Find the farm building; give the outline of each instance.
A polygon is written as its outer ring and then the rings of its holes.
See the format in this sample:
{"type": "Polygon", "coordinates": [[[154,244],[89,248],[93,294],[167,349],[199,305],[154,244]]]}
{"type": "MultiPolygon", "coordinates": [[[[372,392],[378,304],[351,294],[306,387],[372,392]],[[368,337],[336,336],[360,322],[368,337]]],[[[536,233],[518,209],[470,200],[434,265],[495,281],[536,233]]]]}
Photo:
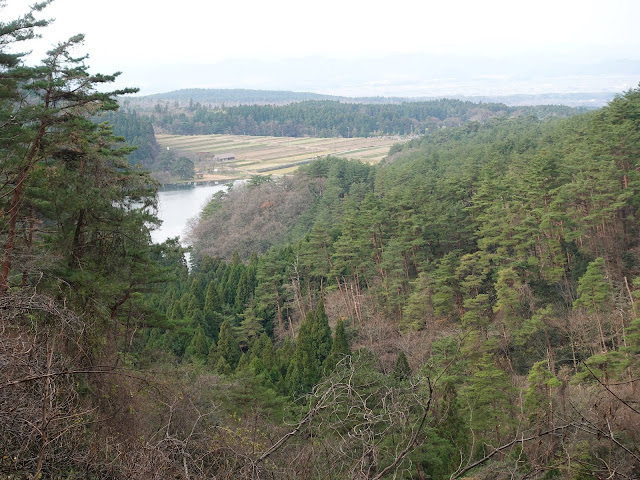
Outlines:
{"type": "Polygon", "coordinates": [[[213,157],[213,160],[222,162],[235,160],[235,154],[231,153],[226,153],[222,154],[218,154],[213,157]]]}

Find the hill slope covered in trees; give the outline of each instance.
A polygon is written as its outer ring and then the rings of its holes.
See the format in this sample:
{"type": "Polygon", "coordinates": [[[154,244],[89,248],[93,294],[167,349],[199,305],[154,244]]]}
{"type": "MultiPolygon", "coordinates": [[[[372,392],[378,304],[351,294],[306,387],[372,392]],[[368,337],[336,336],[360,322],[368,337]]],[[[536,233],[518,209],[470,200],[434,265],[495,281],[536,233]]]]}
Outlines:
{"type": "Polygon", "coordinates": [[[79,35],[53,48],[39,67],[29,67],[11,49],[49,23],[36,19],[46,4],[37,4],[22,19],[0,25],[0,156],[0,241],[3,246],[0,293],[0,478],[183,478],[253,479],[514,478],[628,479],[640,477],[640,413],[637,402],[640,367],[640,320],[637,314],[640,265],[638,214],[640,199],[640,88],[624,93],[604,109],[565,119],[509,115],[432,131],[394,150],[386,163],[376,167],[329,157],[307,165],[294,178],[249,182],[245,189],[212,199],[193,233],[193,263],[189,269],[177,241],[151,245],[156,183],[125,160],[130,151],[96,115],[117,108],[115,97],[131,91],[103,92],[115,76],[90,74],[83,60],[69,54],[83,41],[79,35]],[[212,229],[212,225],[234,234],[230,243],[212,229]],[[239,200],[248,207],[240,213],[228,207],[239,200]]]}
{"type": "Polygon", "coordinates": [[[427,129],[456,126],[472,121],[484,121],[497,117],[506,117],[526,115],[549,116],[570,116],[579,110],[560,106],[511,107],[498,103],[475,103],[468,101],[442,99],[420,102],[404,102],[396,104],[376,104],[348,103],[326,100],[312,100],[280,105],[246,105],[209,107],[196,102],[185,108],[172,108],[168,105],[157,104],[153,113],[153,124],[160,132],[181,135],[224,134],[274,136],[365,137],[383,135],[407,135],[423,133],[427,129]]]}
{"type": "MultiPolygon", "coordinates": [[[[408,143],[387,164],[375,169],[335,159],[322,160],[301,171],[295,181],[323,178],[322,194],[297,224],[257,261],[253,298],[236,322],[239,336],[248,339],[264,329],[276,340],[290,334],[320,299],[333,321],[344,318],[355,350],[371,352],[383,372],[392,373],[397,355],[407,356],[415,380],[429,378],[435,391],[427,397],[436,404],[432,426],[454,421],[457,429],[422,435],[424,443],[438,438],[457,458],[440,474],[457,476],[468,465],[481,460],[488,478],[507,467],[503,458],[517,454],[526,460],[511,459],[516,467],[534,478],[550,473],[574,477],[582,471],[598,477],[614,470],[633,476],[639,466],[636,433],[639,419],[633,399],[637,392],[638,345],[635,294],[640,265],[637,218],[640,90],[631,90],[601,110],[569,119],[541,120],[532,117],[504,119],[434,132],[408,143]]],[[[254,220],[233,226],[215,212],[206,220],[222,231],[243,229],[250,239],[254,220]]],[[[216,238],[195,233],[194,244],[197,252],[216,253],[216,238]]],[[[282,379],[272,384],[284,394],[297,388],[290,371],[283,368],[282,379]]],[[[263,185],[248,193],[256,204],[268,198],[274,186],[263,185]]],[[[413,458],[415,473],[436,468],[423,457],[413,458]]],[[[269,220],[259,210],[249,217],[269,220]]]]}

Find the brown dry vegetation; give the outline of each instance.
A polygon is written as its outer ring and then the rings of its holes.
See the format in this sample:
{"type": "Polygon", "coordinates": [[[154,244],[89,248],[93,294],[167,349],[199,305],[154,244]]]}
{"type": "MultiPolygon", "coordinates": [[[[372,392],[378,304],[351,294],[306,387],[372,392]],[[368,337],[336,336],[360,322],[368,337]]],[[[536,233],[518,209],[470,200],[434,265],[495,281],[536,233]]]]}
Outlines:
{"type": "Polygon", "coordinates": [[[188,236],[189,242],[196,247],[199,254],[231,258],[232,252],[237,251],[242,258],[248,258],[252,252],[262,253],[275,244],[281,243],[285,235],[296,222],[301,214],[308,210],[317,197],[321,196],[324,189],[324,179],[312,179],[293,177],[286,177],[274,182],[270,182],[257,188],[242,186],[230,190],[220,209],[215,215],[202,219],[192,224],[188,236]]]}
{"type": "Polygon", "coordinates": [[[222,135],[200,135],[188,136],[163,134],[156,136],[158,143],[164,148],[170,148],[179,156],[186,155],[194,161],[196,172],[202,174],[202,180],[217,180],[266,174],[287,174],[299,164],[306,163],[318,157],[330,155],[359,160],[366,163],[373,164],[380,162],[388,153],[391,146],[401,141],[399,137],[351,138],[318,138],[304,137],[300,138],[222,135]],[[237,160],[223,163],[212,160],[215,154],[234,153],[237,160]]]}

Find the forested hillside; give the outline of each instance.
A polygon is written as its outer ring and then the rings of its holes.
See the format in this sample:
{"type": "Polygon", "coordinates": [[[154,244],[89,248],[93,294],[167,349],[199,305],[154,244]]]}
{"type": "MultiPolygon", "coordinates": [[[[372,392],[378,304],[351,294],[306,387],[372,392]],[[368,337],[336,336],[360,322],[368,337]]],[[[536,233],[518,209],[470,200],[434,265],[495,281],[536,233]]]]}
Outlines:
{"type": "Polygon", "coordinates": [[[190,102],[186,108],[172,108],[168,103],[155,105],[152,121],[159,132],[179,135],[226,134],[267,136],[364,137],[382,135],[408,135],[424,133],[428,129],[456,126],[472,121],[483,122],[492,118],[528,115],[544,116],[567,116],[577,113],[576,109],[558,106],[511,107],[498,103],[476,103],[460,100],[443,99],[419,102],[405,102],[398,104],[374,104],[348,103],[326,100],[312,100],[282,105],[247,105],[210,107],[196,102],[190,102]]]}
{"type": "Polygon", "coordinates": [[[119,110],[110,112],[95,119],[98,123],[106,121],[112,125],[114,134],[123,137],[130,146],[135,147],[126,157],[131,165],[138,165],[148,170],[153,170],[159,167],[154,165],[161,156],[161,149],[156,140],[154,128],[149,117],[139,115],[134,111],[123,111],[119,110]]]}
{"type": "MultiPolygon", "coordinates": [[[[282,356],[290,344],[277,345],[299,329],[295,352],[300,347],[307,317],[320,303],[334,325],[347,330],[353,353],[372,355],[377,370],[397,378],[399,369],[414,382],[430,381],[429,427],[421,432],[419,445],[433,453],[435,441],[441,449],[438,468],[425,453],[405,459],[406,476],[427,472],[438,479],[462,475],[475,461],[486,460],[475,474],[490,478],[510,471],[522,476],[601,477],[638,475],[638,413],[637,405],[638,345],[635,292],[639,270],[637,217],[640,89],[616,98],[606,109],[569,119],[544,121],[531,117],[507,119],[437,131],[411,142],[378,169],[333,158],[316,162],[286,182],[307,182],[319,179],[320,194],[288,231],[279,224],[280,235],[262,257],[249,261],[247,284],[256,286],[248,296],[241,280],[234,296],[232,276],[211,277],[206,254],[220,255],[241,266],[206,225],[215,225],[218,231],[253,239],[253,225],[272,222],[269,211],[278,201],[273,184],[246,188],[220,199],[192,232],[197,257],[206,263],[188,278],[209,288],[219,285],[217,322],[235,323],[243,359],[260,358],[251,347],[251,339],[266,331],[282,356]],[[244,222],[231,221],[225,211],[239,208],[235,198],[247,196],[263,209],[241,210],[244,222]],[[248,298],[243,314],[239,298],[248,298]]],[[[323,378],[316,373],[300,381],[294,360],[271,374],[266,383],[282,394],[296,396],[323,378]]],[[[382,467],[394,458],[381,439],[371,440],[382,467]]],[[[221,363],[218,349],[210,348],[209,364],[232,372],[235,361],[221,363]]],[[[250,369],[240,361],[235,372],[250,369]]],[[[239,239],[239,252],[248,253],[239,239]]],[[[182,312],[172,319],[190,317],[182,312]]]]}
{"type": "Polygon", "coordinates": [[[640,205],[640,89],[629,90],[601,110],[567,118],[502,114],[452,127],[435,129],[392,151],[384,163],[375,167],[338,158],[321,158],[286,178],[255,178],[211,200],[192,229],[191,267],[176,240],[153,246],[149,232],[155,225],[156,183],[130,160],[131,149],[113,132],[148,135],[139,118],[106,116],[118,107],[116,98],[134,90],[105,91],[116,76],[92,74],[77,53],[82,35],[54,47],[39,66],[26,67],[20,46],[49,23],[39,19],[46,4],[38,4],[24,17],[0,25],[0,242],[3,246],[0,292],[0,478],[201,479],[458,479],[619,479],[640,478],[640,324],[637,300],[640,283],[639,211],[640,205]]]}

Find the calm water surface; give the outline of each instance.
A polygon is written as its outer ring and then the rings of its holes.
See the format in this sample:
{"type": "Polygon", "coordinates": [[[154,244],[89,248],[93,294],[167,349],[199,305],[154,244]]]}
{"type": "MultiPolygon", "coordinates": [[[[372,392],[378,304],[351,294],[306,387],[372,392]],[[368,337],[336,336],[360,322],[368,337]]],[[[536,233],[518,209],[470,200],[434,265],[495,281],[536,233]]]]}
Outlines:
{"type": "Polygon", "coordinates": [[[159,229],[152,232],[152,240],[156,243],[160,243],[169,238],[179,236],[182,244],[184,245],[185,230],[189,219],[196,217],[214,193],[228,188],[223,184],[211,185],[194,186],[190,188],[164,190],[158,191],[158,216],[163,222],[159,229]]]}

